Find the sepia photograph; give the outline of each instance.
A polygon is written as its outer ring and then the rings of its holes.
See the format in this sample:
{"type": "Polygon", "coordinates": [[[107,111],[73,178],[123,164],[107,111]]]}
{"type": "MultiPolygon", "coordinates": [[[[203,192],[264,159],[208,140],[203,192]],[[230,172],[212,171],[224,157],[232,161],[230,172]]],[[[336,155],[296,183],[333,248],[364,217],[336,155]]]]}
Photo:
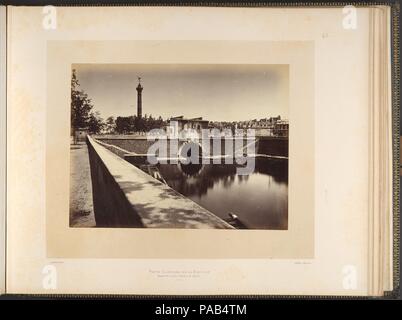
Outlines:
{"type": "Polygon", "coordinates": [[[288,148],[289,132],[288,109],[288,65],[204,65],[168,64],[164,65],[116,64],[73,64],[71,74],[70,227],[194,228],[288,230],[288,148]]]}

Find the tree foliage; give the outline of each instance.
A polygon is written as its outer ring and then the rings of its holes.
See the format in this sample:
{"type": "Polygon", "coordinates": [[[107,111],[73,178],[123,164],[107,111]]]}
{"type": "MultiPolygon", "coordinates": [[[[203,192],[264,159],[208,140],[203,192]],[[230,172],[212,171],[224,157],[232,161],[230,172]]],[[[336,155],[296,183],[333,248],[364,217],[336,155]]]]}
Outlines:
{"type": "Polygon", "coordinates": [[[75,69],[72,70],[71,87],[71,131],[73,132],[78,129],[82,128],[86,128],[91,133],[99,133],[104,127],[103,121],[98,112],[93,112],[93,104],[91,100],[88,96],[84,91],[80,89],[80,84],[77,78],[75,69]]]}
{"type": "Polygon", "coordinates": [[[105,129],[106,133],[112,134],[115,133],[116,129],[116,119],[112,116],[111,116],[107,118],[105,124],[105,129]]]}
{"type": "Polygon", "coordinates": [[[88,123],[88,131],[91,133],[98,133],[102,132],[106,125],[103,120],[100,116],[99,112],[91,112],[89,116],[88,123]]]}
{"type": "Polygon", "coordinates": [[[116,117],[115,128],[116,133],[120,134],[124,134],[136,132],[145,132],[149,131],[153,129],[161,128],[166,125],[166,122],[161,118],[163,117],[154,118],[151,116],[145,115],[144,117],[140,118],[136,116],[122,117],[116,117]]]}

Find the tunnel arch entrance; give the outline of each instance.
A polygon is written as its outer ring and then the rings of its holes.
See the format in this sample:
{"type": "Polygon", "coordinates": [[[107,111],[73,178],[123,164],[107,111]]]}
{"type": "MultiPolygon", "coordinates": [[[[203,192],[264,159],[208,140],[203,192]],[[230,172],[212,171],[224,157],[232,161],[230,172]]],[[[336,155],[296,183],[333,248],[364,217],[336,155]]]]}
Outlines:
{"type": "Polygon", "coordinates": [[[184,143],[183,143],[181,147],[179,148],[178,153],[179,162],[185,164],[200,164],[202,159],[203,151],[201,144],[197,142],[192,141],[188,141],[184,143]]]}

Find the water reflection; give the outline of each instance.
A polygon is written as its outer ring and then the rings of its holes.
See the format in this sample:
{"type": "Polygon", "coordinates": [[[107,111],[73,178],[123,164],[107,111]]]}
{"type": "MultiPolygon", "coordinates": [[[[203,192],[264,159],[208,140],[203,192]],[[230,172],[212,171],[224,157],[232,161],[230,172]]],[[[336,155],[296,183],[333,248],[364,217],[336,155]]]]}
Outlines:
{"type": "Polygon", "coordinates": [[[288,229],[288,160],[274,160],[263,158],[257,158],[255,171],[251,175],[244,176],[236,174],[236,164],[213,164],[203,165],[163,164],[159,165],[159,171],[170,187],[214,213],[223,219],[227,220],[230,213],[237,215],[247,228],[256,229],[288,229]]]}
{"type": "Polygon", "coordinates": [[[179,163],[178,165],[180,170],[186,175],[189,176],[194,176],[199,174],[204,167],[204,165],[200,164],[185,164],[179,163]]]}

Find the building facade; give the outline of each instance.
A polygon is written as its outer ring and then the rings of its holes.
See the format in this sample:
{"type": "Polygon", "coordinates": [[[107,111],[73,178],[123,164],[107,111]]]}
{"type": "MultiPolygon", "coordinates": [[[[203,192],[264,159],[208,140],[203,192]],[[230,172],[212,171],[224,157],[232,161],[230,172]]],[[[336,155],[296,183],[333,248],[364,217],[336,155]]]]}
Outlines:
{"type": "Polygon", "coordinates": [[[208,129],[209,120],[204,120],[200,117],[187,119],[182,116],[177,117],[173,117],[168,120],[167,132],[168,136],[172,137],[187,138],[197,137],[201,134],[201,130],[208,129]]]}

